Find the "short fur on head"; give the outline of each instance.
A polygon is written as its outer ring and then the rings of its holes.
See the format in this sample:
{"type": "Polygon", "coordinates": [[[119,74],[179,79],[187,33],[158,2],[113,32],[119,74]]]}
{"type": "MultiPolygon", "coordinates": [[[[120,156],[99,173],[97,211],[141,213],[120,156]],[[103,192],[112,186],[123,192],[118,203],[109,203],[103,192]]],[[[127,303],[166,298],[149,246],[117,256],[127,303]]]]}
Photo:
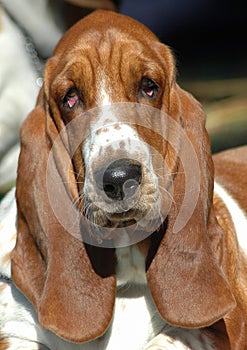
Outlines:
{"type": "MultiPolygon", "coordinates": [[[[194,212],[185,226],[176,234],[172,230],[182,203],[181,196],[184,192],[185,181],[181,161],[170,145],[166,144],[164,158],[174,172],[174,202],[167,217],[167,226],[157,247],[155,231],[153,235],[147,258],[147,281],[157,308],[164,319],[172,325],[194,328],[207,326],[222,318],[235,304],[232,294],[218,263],[217,237],[220,230],[212,209],[213,179],[213,167],[208,138],[205,129],[205,116],[199,104],[193,97],[178,86],[175,79],[175,69],[172,55],[168,47],[164,45],[143,25],[127,17],[109,12],[97,11],[80,21],[67,32],[58,44],[53,56],[46,65],[44,83],[35,108],[24,122],[21,132],[21,152],[19,160],[17,184],[18,226],[17,243],[12,255],[12,275],[17,286],[34,305],[41,325],[67,340],[77,342],[93,340],[105,332],[111,322],[116,291],[115,256],[114,249],[91,247],[71,236],[58,221],[51,208],[46,188],[46,168],[50,150],[59,133],[68,122],[77,116],[77,108],[69,112],[62,105],[63,96],[74,84],[83,95],[83,111],[97,107],[97,95],[99,82],[98,69],[103,66],[110,101],[143,103],[162,110],[180,124],[190,140],[196,153],[200,170],[200,193],[194,212]],[[136,88],[143,76],[150,76],[160,85],[156,98],[148,100],[137,96],[136,88]]],[[[84,161],[82,152],[77,152],[71,162],[65,140],[55,158],[57,173],[63,184],[63,191],[72,201],[78,198],[83,185],[83,175],[84,161]],[[69,174],[69,183],[65,181],[68,162],[72,170],[69,174]],[[79,182],[74,176],[80,172],[79,182]]],[[[161,144],[145,131],[137,128],[139,135],[157,149],[161,144]]],[[[184,147],[180,134],[170,135],[181,151],[184,147]]]]}

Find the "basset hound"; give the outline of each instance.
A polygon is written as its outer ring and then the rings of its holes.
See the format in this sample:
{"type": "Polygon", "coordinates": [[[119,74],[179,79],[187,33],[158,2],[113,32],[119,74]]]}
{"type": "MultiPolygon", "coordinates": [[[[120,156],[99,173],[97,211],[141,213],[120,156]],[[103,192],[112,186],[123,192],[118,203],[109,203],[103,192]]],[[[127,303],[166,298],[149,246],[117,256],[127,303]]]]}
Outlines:
{"type": "Polygon", "coordinates": [[[170,49],[164,45],[144,26],[132,19],[112,12],[96,11],[73,26],[62,38],[45,68],[44,81],[36,106],[24,122],[21,129],[21,148],[16,186],[1,203],[0,268],[0,349],[98,350],[146,350],[181,349],[206,350],[247,349],[247,183],[247,148],[243,147],[218,154],[212,159],[209,140],[205,127],[205,115],[199,103],[176,83],[174,60],[170,49]]]}

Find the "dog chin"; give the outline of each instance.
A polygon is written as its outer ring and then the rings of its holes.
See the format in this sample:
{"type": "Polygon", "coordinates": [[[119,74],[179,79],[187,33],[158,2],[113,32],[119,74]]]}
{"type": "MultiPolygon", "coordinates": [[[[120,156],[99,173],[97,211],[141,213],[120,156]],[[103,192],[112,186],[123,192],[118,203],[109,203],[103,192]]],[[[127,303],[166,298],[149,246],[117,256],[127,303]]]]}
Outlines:
{"type": "Polygon", "coordinates": [[[109,228],[121,228],[130,226],[136,224],[138,221],[139,216],[140,218],[140,213],[137,215],[133,209],[130,209],[130,210],[122,212],[110,213],[101,211],[100,214],[98,211],[98,215],[95,216],[96,220],[94,222],[95,224],[109,228]]]}
{"type": "Polygon", "coordinates": [[[120,213],[118,212],[109,214],[102,211],[100,216],[98,216],[99,222],[98,220],[94,221],[95,224],[109,229],[120,228],[135,227],[135,230],[142,231],[146,231],[153,232],[162,224],[162,220],[160,215],[156,214],[153,210],[147,210],[143,211],[131,209],[127,211],[120,213]]]}

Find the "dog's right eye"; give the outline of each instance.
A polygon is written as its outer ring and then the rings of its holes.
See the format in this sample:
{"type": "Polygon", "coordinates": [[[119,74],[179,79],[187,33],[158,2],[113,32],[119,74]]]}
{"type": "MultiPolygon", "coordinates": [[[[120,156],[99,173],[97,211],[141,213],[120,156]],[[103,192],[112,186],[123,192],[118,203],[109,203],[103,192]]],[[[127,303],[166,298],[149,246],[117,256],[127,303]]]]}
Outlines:
{"type": "Polygon", "coordinates": [[[155,98],[159,89],[158,85],[153,81],[150,79],[146,77],[143,77],[141,81],[139,89],[140,89],[140,92],[143,97],[151,99],[155,98]]]}
{"type": "Polygon", "coordinates": [[[66,108],[70,109],[68,110],[73,110],[79,102],[80,100],[80,96],[78,90],[75,88],[73,88],[69,90],[65,96],[63,102],[66,108]]]}

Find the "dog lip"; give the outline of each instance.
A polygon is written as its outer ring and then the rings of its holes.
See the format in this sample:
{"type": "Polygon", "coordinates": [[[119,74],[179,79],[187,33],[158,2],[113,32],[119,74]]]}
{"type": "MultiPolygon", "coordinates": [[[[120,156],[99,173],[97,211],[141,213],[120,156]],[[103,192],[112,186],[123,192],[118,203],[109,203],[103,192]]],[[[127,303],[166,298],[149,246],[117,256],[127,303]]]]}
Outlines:
{"type": "Polygon", "coordinates": [[[136,224],[136,220],[134,219],[129,219],[131,220],[121,221],[120,220],[118,227],[125,227],[130,226],[136,224]]]}
{"type": "Polygon", "coordinates": [[[135,218],[135,214],[133,209],[129,209],[129,210],[121,212],[109,213],[105,213],[106,216],[110,221],[117,222],[131,220],[135,218]]]}
{"type": "Polygon", "coordinates": [[[128,220],[123,220],[116,222],[118,221],[114,222],[111,222],[111,224],[112,226],[110,227],[121,228],[129,226],[136,224],[136,220],[134,219],[130,219],[128,220]]]}
{"type": "Polygon", "coordinates": [[[120,214],[119,213],[115,214],[107,215],[107,221],[108,219],[107,226],[108,227],[114,228],[124,227],[132,225],[136,223],[135,217],[133,216],[133,212],[131,215],[131,209],[129,212],[125,212],[120,214]]]}

